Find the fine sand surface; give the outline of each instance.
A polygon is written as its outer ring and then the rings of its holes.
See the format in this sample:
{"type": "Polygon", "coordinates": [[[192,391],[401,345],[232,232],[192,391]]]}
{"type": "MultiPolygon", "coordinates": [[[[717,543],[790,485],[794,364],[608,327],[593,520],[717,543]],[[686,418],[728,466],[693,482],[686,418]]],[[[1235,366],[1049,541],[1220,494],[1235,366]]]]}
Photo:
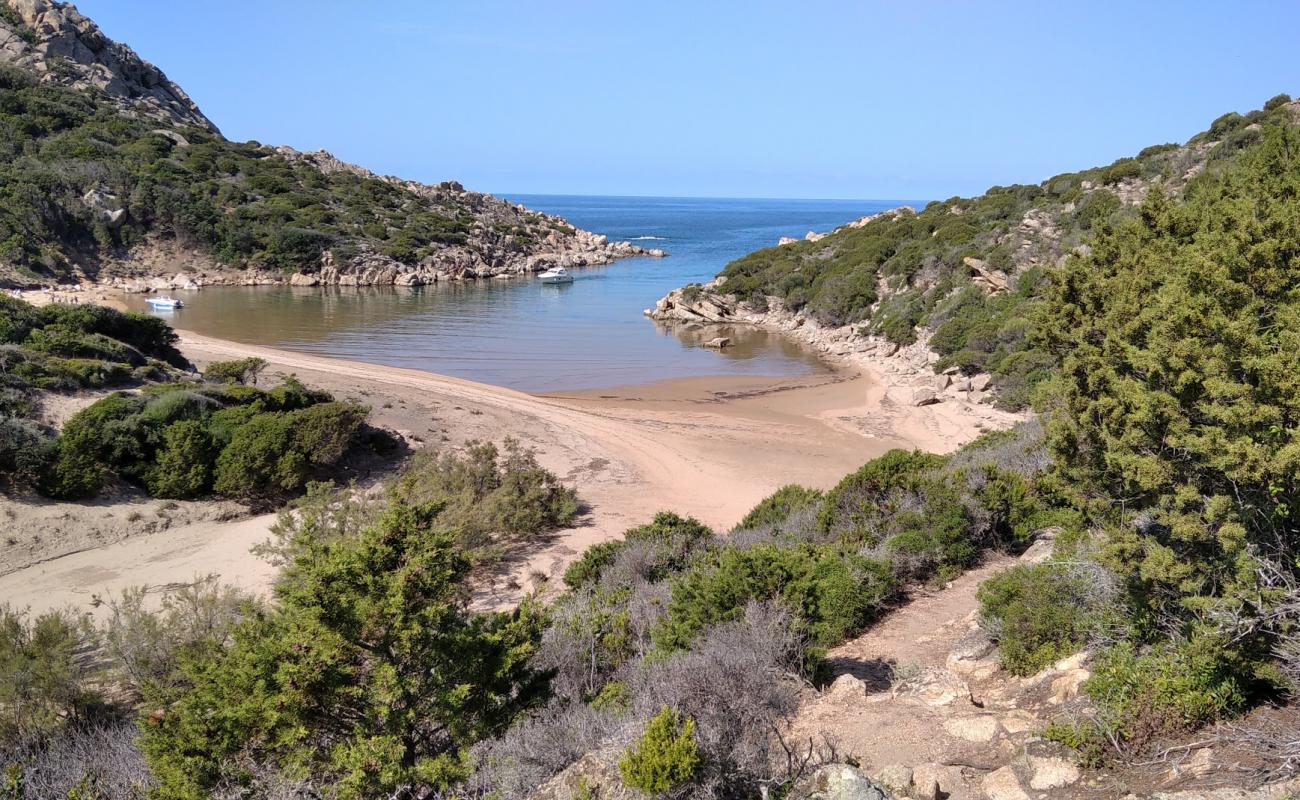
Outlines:
{"type": "MultiPolygon", "coordinates": [[[[292,373],[305,382],[372,406],[374,423],[400,431],[414,446],[457,447],[472,439],[498,441],[510,435],[536,450],[541,463],[577,489],[589,509],[576,527],[561,532],[521,556],[477,598],[483,607],[514,603],[544,576],[553,577],[589,545],[618,536],[662,509],[692,515],[722,531],[730,528],[760,499],[788,482],[827,488],[871,458],[893,447],[914,447],[942,453],[975,436],[974,420],[938,418],[933,411],[894,405],[868,375],[855,371],[805,378],[692,378],[639,386],[538,396],[425,372],[365,364],[234,343],[182,332],[181,348],[195,364],[256,355],[269,361],[268,375],[292,373]]],[[[273,514],[229,520],[227,515],[180,514],[177,509],[152,510],[154,515],[172,514],[168,525],[120,525],[88,535],[88,512],[66,504],[55,509],[0,498],[0,522],[22,540],[24,522],[43,516],[46,535],[38,543],[23,542],[23,553],[0,578],[0,600],[38,610],[71,605],[78,607],[133,584],[163,589],[211,572],[255,592],[267,589],[273,570],[248,552],[251,545],[265,539],[273,514]],[[50,531],[51,516],[67,523],[50,531]]]]}

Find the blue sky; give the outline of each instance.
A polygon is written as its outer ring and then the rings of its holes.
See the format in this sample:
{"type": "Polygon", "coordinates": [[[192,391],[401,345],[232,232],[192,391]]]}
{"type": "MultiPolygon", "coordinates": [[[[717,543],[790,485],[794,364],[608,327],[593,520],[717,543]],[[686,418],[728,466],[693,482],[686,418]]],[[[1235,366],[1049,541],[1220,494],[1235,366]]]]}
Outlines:
{"type": "Polygon", "coordinates": [[[376,171],[429,181],[453,179],[485,191],[643,195],[927,199],[977,193],[994,183],[1035,182],[1056,173],[1109,162],[1153,143],[1185,140],[1224,111],[1249,111],[1280,91],[1300,95],[1300,59],[1295,59],[1300,2],[1253,2],[799,2],[505,2],[501,0],[395,0],[381,4],[338,0],[80,0],[79,8],[180,83],[229,137],[331,151],[376,171]]]}

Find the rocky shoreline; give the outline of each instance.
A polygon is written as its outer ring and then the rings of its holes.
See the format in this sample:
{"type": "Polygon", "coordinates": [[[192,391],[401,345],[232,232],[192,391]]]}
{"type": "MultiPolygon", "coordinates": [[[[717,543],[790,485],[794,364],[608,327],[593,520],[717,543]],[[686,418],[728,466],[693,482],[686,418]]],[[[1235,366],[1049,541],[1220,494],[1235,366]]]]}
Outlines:
{"type": "Polygon", "coordinates": [[[949,442],[953,449],[984,431],[1007,428],[1027,418],[1029,414],[1001,410],[992,406],[996,398],[987,374],[964,376],[955,367],[936,374],[934,366],[940,357],[928,347],[928,336],[923,331],[916,342],[904,347],[878,336],[862,334],[856,326],[825,327],[809,316],[788,310],[779,298],[769,298],[769,310],[762,312],[751,310],[723,291],[724,277],[702,286],[675,289],[657,302],[655,307],[642,313],[659,322],[694,326],[747,325],[789,336],[825,358],[866,372],[880,386],[883,407],[900,419],[920,413],[920,423],[930,428],[943,427],[962,441],[949,442]]]}
{"type": "Polygon", "coordinates": [[[627,242],[610,242],[606,236],[575,229],[571,235],[548,238],[539,252],[511,254],[485,260],[478,252],[459,248],[447,251],[443,259],[431,257],[411,266],[375,252],[363,252],[340,264],[329,251],[323,254],[319,271],[290,273],[254,268],[233,269],[195,251],[167,242],[154,242],[135,248],[127,257],[103,267],[93,276],[82,276],[81,288],[103,288],[130,294],[174,290],[192,290],[210,286],[254,286],[271,285],[314,286],[418,286],[445,282],[525,276],[556,267],[571,269],[599,266],[632,257],[667,257],[664,250],[642,248],[627,242]]]}

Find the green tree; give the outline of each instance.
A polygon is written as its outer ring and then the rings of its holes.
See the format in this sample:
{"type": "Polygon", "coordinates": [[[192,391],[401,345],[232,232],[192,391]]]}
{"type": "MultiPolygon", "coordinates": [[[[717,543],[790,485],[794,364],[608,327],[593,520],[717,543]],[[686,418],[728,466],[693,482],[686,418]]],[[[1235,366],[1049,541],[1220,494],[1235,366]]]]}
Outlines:
{"type": "Polygon", "coordinates": [[[164,498],[190,498],[204,494],[209,487],[216,454],[211,438],[202,422],[197,420],[183,420],[169,425],[163,432],[163,444],[147,477],[148,490],[152,496],[164,498]]]}
{"type": "Polygon", "coordinates": [[[1194,183],[1181,206],[1153,190],[1135,219],[1098,237],[1089,256],[1074,260],[1054,277],[1039,335],[1063,363],[1042,405],[1051,415],[1050,444],[1068,478],[1101,494],[1130,515],[1111,540],[1110,563],[1140,588],[1140,599],[1159,613],[1205,618],[1256,590],[1255,566],[1260,556],[1294,568],[1300,551],[1300,373],[1294,366],[1300,347],[1300,137],[1296,129],[1269,124],[1260,145],[1244,155],[1239,167],[1194,183]]]}
{"type": "Polygon", "coordinates": [[[624,783],[653,797],[659,797],[679,788],[691,780],[701,768],[701,759],[695,735],[694,721],[665,706],[649,723],[638,742],[626,751],[619,762],[619,769],[624,783]]]}
{"type": "Polygon", "coordinates": [[[469,773],[468,746],[506,728],[520,712],[545,698],[549,678],[528,665],[541,634],[542,616],[527,602],[511,614],[477,614],[467,611],[469,565],[457,550],[453,533],[431,527],[437,509],[398,505],[358,537],[317,542],[300,540],[276,590],[278,605],[239,624],[227,649],[181,656],[186,687],[153,698],[169,710],[158,724],[145,727],[144,749],[157,780],[160,798],[201,798],[218,782],[246,779],[241,764],[254,763],[331,782],[341,798],[418,797],[450,787],[469,773]]]}

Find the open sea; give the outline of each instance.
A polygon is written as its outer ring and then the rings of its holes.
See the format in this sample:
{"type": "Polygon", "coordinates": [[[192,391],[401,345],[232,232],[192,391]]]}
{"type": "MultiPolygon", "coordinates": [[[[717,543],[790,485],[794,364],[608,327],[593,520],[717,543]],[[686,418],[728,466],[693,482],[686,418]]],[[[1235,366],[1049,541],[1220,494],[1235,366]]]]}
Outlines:
{"type": "MultiPolygon", "coordinates": [[[[733,259],[759,248],[775,245],[780,237],[827,231],[846,222],[900,203],[879,201],[666,198],[535,195],[506,195],[510,200],[565,218],[579,227],[668,252],[668,258],[632,258],[601,267],[576,270],[573,284],[544,286],[532,278],[454,283],[420,287],[216,287],[193,293],[175,292],[187,302],[185,309],[162,313],[175,327],[225,339],[366,362],[431,371],[532,392],[598,388],[708,375],[795,376],[826,369],[817,359],[782,337],[753,331],[735,331],[736,346],[719,351],[704,348],[702,333],[658,325],[641,314],[674,287],[709,280],[733,259]]],[[[130,303],[144,311],[143,298],[132,297],[130,303]]]]}

